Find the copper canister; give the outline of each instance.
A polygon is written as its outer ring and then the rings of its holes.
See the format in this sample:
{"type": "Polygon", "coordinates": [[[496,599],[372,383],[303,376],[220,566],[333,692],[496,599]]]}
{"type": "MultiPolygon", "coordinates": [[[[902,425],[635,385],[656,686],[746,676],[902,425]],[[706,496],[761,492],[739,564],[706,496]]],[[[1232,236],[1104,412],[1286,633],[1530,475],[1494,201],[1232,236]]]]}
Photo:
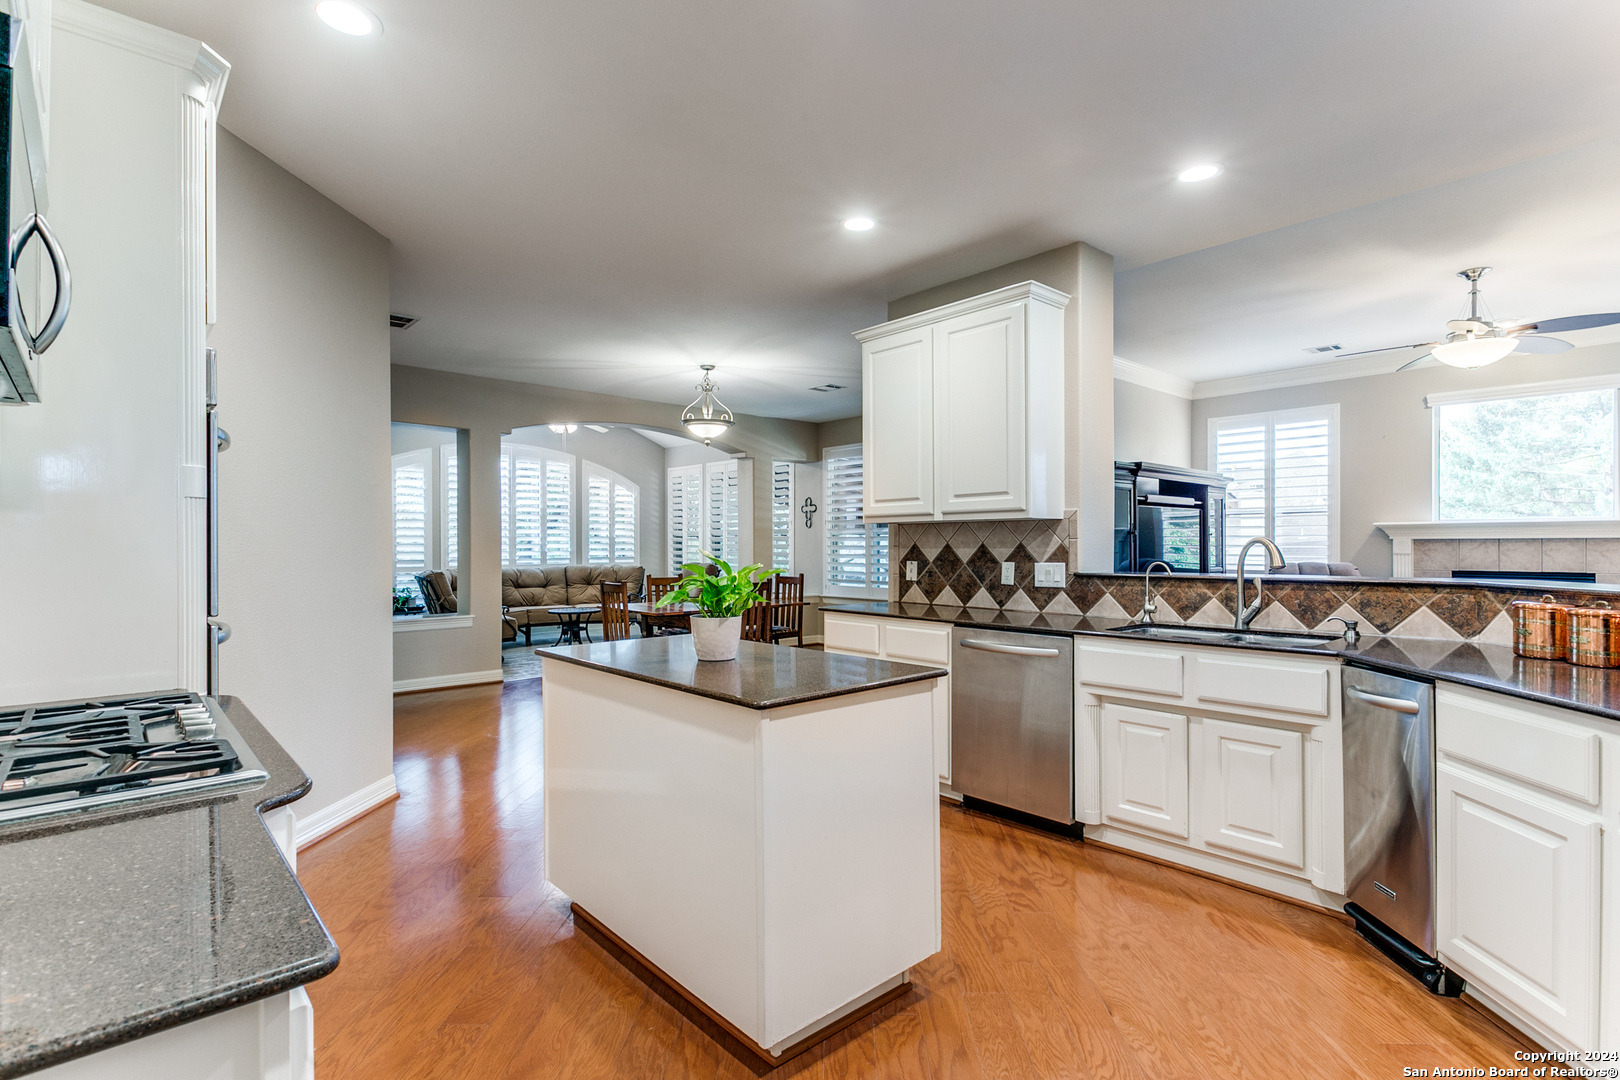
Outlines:
{"type": "Polygon", "coordinates": [[[1620,667],[1620,611],[1613,610],[1602,600],[1590,606],[1569,609],[1568,659],[1575,664],[1588,667],[1620,667]]]}
{"type": "Polygon", "coordinates": [[[1512,602],[1508,608],[1512,623],[1514,652],[1527,658],[1560,660],[1566,658],[1568,650],[1570,606],[1557,603],[1551,595],[1543,595],[1539,601],[1523,600],[1512,602]]]}

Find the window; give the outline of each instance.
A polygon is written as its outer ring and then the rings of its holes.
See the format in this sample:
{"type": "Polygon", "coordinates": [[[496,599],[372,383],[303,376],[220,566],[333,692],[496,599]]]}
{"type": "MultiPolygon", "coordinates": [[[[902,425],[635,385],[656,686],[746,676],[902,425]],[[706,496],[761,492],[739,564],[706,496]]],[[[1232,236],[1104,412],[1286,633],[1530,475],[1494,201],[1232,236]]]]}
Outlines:
{"type": "Polygon", "coordinates": [[[408,591],[419,598],[420,594],[414,575],[427,570],[429,529],[428,480],[432,452],[428,449],[393,455],[392,496],[394,532],[394,589],[408,591]]]}
{"type": "Polygon", "coordinates": [[[793,560],[792,530],[794,506],[793,483],[793,462],[775,461],[772,466],[771,513],[771,567],[791,572],[793,560]]]}
{"type": "Polygon", "coordinates": [[[573,518],[572,509],[574,458],[537,447],[505,444],[500,459],[503,567],[571,564],[573,557],[573,518]]]}
{"type": "MultiPolygon", "coordinates": [[[[1247,540],[1260,534],[1272,538],[1288,561],[1335,561],[1338,552],[1337,511],[1338,406],[1210,419],[1210,459],[1214,471],[1230,478],[1226,507],[1226,566],[1235,571],[1239,551],[1247,540]]],[[[1251,551],[1249,568],[1264,569],[1264,552],[1251,551]]]]}
{"type": "Polygon", "coordinates": [[[453,570],[459,566],[458,536],[459,532],[457,514],[459,491],[459,482],[456,446],[452,444],[440,447],[442,486],[442,542],[445,555],[444,563],[447,568],[453,570]]]}
{"type": "Polygon", "coordinates": [[[888,586],[888,525],[868,525],[863,520],[863,464],[861,446],[853,445],[825,450],[826,582],[829,591],[840,589],[872,592],[886,590],[888,586]]]}
{"type": "Polygon", "coordinates": [[[593,564],[629,565],[636,563],[638,486],[615,473],[587,461],[584,467],[586,482],[585,507],[585,537],[586,561],[593,564]]]}
{"type": "Polygon", "coordinates": [[[687,563],[701,561],[704,551],[735,566],[739,558],[738,462],[734,459],[670,468],[668,472],[669,508],[669,553],[672,572],[687,563]]]}
{"type": "Polygon", "coordinates": [[[1427,400],[1434,412],[1435,520],[1492,520],[1522,518],[1614,518],[1616,514],[1616,388],[1612,385],[1592,387],[1571,386],[1562,392],[1545,393],[1551,387],[1521,388],[1542,391],[1513,394],[1510,390],[1434,395],[1427,400]]]}

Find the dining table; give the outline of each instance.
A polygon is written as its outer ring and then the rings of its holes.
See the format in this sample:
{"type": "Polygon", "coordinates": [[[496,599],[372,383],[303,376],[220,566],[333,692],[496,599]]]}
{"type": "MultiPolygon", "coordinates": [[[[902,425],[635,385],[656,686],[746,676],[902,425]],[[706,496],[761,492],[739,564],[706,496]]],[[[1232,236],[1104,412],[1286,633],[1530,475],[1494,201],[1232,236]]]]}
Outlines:
{"type": "Polygon", "coordinates": [[[641,623],[643,637],[652,636],[655,628],[672,629],[690,632],[690,617],[700,610],[697,604],[691,603],[674,604],[661,607],[652,602],[640,601],[627,604],[629,613],[641,623]]]}

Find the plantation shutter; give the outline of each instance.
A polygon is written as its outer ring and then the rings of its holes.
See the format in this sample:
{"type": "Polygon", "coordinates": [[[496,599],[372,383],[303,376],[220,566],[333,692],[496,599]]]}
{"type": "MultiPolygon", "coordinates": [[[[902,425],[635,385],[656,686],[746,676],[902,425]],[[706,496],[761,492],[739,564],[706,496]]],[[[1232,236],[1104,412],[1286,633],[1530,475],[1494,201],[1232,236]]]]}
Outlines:
{"type": "Polygon", "coordinates": [[[1238,551],[1249,537],[1268,533],[1266,504],[1267,500],[1266,465],[1267,424],[1263,421],[1217,428],[1215,434],[1216,449],[1214,471],[1231,479],[1227,489],[1226,518],[1226,567],[1236,572],[1238,551]]]}
{"type": "Polygon", "coordinates": [[[572,501],[572,461],[547,458],[545,465],[545,563],[555,565],[571,563],[573,556],[572,501]]]}
{"type": "Polygon", "coordinates": [[[573,458],[546,450],[512,445],[501,454],[502,566],[554,565],[571,563],[573,555],[573,458]]]}
{"type": "Polygon", "coordinates": [[[514,458],[512,501],[515,565],[537,565],[545,562],[545,531],[546,491],[545,462],[518,453],[514,458]]]}
{"type": "Polygon", "coordinates": [[[613,562],[618,565],[631,565],[637,563],[637,543],[638,523],[637,506],[639,489],[629,483],[615,483],[613,491],[613,562]]]}
{"type": "Polygon", "coordinates": [[[512,455],[508,452],[503,452],[499,459],[500,500],[501,518],[501,566],[508,567],[514,565],[511,555],[512,527],[511,496],[511,471],[512,455]]]}
{"type": "Polygon", "coordinates": [[[455,570],[459,564],[459,535],[458,510],[459,480],[455,447],[451,445],[441,448],[444,499],[442,504],[443,532],[443,549],[445,553],[445,568],[455,570]]]}
{"type": "Polygon", "coordinates": [[[683,564],[699,560],[698,551],[702,544],[702,492],[703,470],[701,465],[692,465],[668,469],[669,544],[670,571],[675,574],[683,564]]]}
{"type": "Polygon", "coordinates": [[[738,515],[738,467],[735,458],[720,462],[710,462],[704,464],[704,550],[713,556],[736,566],[739,554],[738,515]]]}
{"type": "MultiPolygon", "coordinates": [[[[1334,556],[1333,515],[1333,413],[1321,410],[1291,412],[1211,420],[1211,445],[1214,470],[1228,478],[1226,517],[1227,568],[1235,569],[1238,554],[1245,541],[1260,534],[1272,538],[1288,561],[1331,561],[1334,556]]],[[[1264,553],[1252,550],[1247,570],[1264,570],[1264,553]]]]}
{"type": "Polygon", "coordinates": [[[609,562],[611,545],[611,483],[605,475],[588,475],[586,503],[586,562],[594,564],[605,564],[609,562]]]}
{"type": "Polygon", "coordinates": [[[413,451],[394,456],[392,473],[394,541],[394,588],[406,590],[419,597],[420,593],[413,575],[428,569],[428,493],[429,451],[413,451]]]}
{"type": "Polygon", "coordinates": [[[866,525],[863,514],[864,469],[860,446],[829,449],[825,461],[827,580],[828,586],[866,590],[880,590],[888,587],[888,529],[886,525],[866,525]]]}
{"type": "Polygon", "coordinates": [[[793,555],[792,545],[793,501],[793,466],[791,462],[775,461],[772,465],[771,541],[772,545],[771,567],[788,571],[792,569],[793,555]]]}

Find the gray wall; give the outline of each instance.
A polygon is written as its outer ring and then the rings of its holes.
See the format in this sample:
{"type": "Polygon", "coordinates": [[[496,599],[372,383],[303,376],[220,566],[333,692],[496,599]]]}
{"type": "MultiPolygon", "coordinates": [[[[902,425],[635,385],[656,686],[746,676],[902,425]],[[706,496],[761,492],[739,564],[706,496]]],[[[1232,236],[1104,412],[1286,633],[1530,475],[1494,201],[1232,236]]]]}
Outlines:
{"type": "Polygon", "coordinates": [[[221,688],[242,698],[313,779],[313,791],[293,807],[301,819],[386,777],[392,769],[390,618],[391,538],[389,483],[389,241],[222,128],[218,135],[218,322],[207,339],[217,349],[221,424],[232,433],[232,447],[221,459],[221,617],[233,627],[233,637],[221,650],[221,688]]]}
{"type": "Polygon", "coordinates": [[[1192,403],[1188,400],[1159,390],[1116,379],[1114,383],[1114,459],[1122,461],[1146,461],[1190,468],[1192,459],[1191,432],[1192,403]]]}
{"type": "MultiPolygon", "coordinates": [[[[650,429],[673,431],[681,406],[395,365],[391,372],[394,421],[468,429],[466,479],[468,525],[462,558],[470,592],[459,590],[474,621],[471,626],[395,634],[394,673],[395,681],[499,671],[500,665],[500,575],[498,458],[501,436],[515,429],[554,422],[627,424],[650,429]]],[[[743,453],[761,463],[765,477],[771,460],[812,460],[819,452],[817,424],[740,414],[726,441],[716,440],[717,448],[743,453]]],[[[753,485],[752,532],[755,553],[769,551],[770,496],[768,483],[753,485]]]]}
{"type": "Polygon", "coordinates": [[[1380,521],[1427,521],[1431,517],[1432,419],[1422,400],[1426,394],[1620,373],[1620,344],[1586,347],[1556,356],[1516,355],[1487,367],[1470,371],[1435,365],[1397,373],[1200,399],[1192,403],[1192,463],[1194,468],[1207,468],[1209,418],[1338,403],[1340,407],[1340,558],[1358,565],[1365,576],[1389,577],[1391,573],[1391,543],[1373,524],[1380,521]]]}

